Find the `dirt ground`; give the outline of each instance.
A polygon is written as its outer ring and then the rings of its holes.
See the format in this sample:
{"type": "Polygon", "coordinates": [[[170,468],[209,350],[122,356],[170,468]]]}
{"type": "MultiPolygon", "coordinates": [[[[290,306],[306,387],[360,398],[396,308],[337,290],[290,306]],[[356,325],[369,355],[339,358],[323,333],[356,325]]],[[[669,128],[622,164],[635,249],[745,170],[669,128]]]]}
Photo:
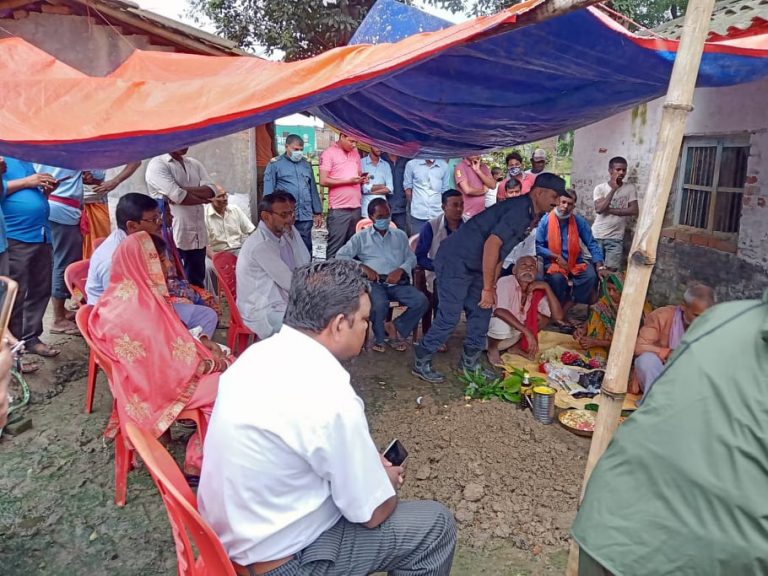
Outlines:
{"type": "MultiPolygon", "coordinates": [[[[460,544],[452,573],[456,575],[547,575],[564,573],[569,533],[589,443],[554,425],[548,427],[534,422],[530,413],[499,402],[466,404],[456,376],[439,386],[424,383],[409,375],[410,354],[388,350],[385,354],[367,353],[349,363],[355,388],[367,404],[372,434],[380,447],[397,436],[410,452],[403,498],[434,498],[452,508],[459,524],[460,544]]],[[[34,396],[25,416],[32,421],[32,429],[0,440],[0,565],[4,576],[47,574],[72,575],[150,576],[175,574],[175,551],[164,507],[148,474],[140,469],[129,474],[128,503],[122,510],[114,505],[113,448],[102,441],[102,433],[112,402],[103,375],[99,378],[93,414],[83,414],[87,351],[80,337],[51,338],[64,351],[58,359],[44,361],[44,369],[28,378],[34,396]]],[[[450,351],[436,360],[437,369],[447,370],[458,360],[459,334],[450,343],[450,351]]],[[[175,429],[172,449],[178,457],[183,447],[183,432],[175,429]]]]}

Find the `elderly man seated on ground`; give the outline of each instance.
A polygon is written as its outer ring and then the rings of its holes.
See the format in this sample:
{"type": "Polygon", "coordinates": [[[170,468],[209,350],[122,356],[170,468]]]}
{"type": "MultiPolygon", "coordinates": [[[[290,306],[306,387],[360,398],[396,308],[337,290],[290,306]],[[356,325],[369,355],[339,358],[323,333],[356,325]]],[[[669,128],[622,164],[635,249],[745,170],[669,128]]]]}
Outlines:
{"type": "Polygon", "coordinates": [[[355,234],[337,253],[337,259],[356,259],[360,261],[364,272],[371,283],[371,313],[370,318],[375,341],[372,349],[377,352],[384,352],[386,341],[396,351],[405,351],[407,347],[406,339],[415,329],[429,306],[426,296],[412,285],[410,277],[416,262],[416,255],[410,249],[408,237],[403,231],[390,228],[391,214],[389,206],[384,198],[376,198],[368,204],[368,214],[374,225],[355,234]],[[392,323],[386,323],[390,301],[396,301],[408,308],[392,323]]]}
{"type": "Polygon", "coordinates": [[[206,289],[214,294],[218,292],[217,283],[212,260],[214,253],[228,251],[238,256],[241,247],[248,236],[254,231],[255,227],[248,216],[237,206],[228,204],[228,195],[221,186],[216,186],[220,193],[205,206],[205,219],[208,237],[208,247],[206,259],[206,289]]]}
{"type": "Polygon", "coordinates": [[[523,256],[518,259],[513,268],[513,275],[498,279],[496,295],[496,305],[488,328],[488,358],[492,365],[501,365],[500,351],[511,349],[530,358],[535,358],[538,352],[538,332],[546,326],[551,318],[560,324],[563,320],[563,311],[557,298],[549,285],[543,281],[536,281],[538,263],[535,257],[523,256]]]}
{"type": "MultiPolygon", "coordinates": [[[[605,270],[602,250],[594,238],[588,221],[582,216],[574,213],[576,197],[574,192],[569,191],[569,195],[560,196],[557,206],[539,222],[536,234],[536,253],[545,260],[545,281],[551,286],[566,313],[574,303],[591,304],[595,299],[598,280],[595,267],[601,272],[605,270]],[[581,249],[582,242],[588,247],[594,266],[586,261],[581,249]]],[[[537,180],[551,176],[547,173],[538,176],[537,180]]]]}
{"type": "Polygon", "coordinates": [[[664,367],[670,355],[679,345],[685,332],[695,319],[715,303],[715,296],[712,287],[699,283],[689,287],[684,294],[682,304],[663,307],[648,314],[640,331],[636,345],[634,366],[636,380],[645,399],[654,383],[664,371],[664,367]]]}
{"type": "Polygon", "coordinates": [[[138,193],[127,193],[119,199],[115,212],[117,227],[95,250],[90,259],[87,281],[85,286],[87,303],[94,306],[108,286],[110,281],[114,253],[118,247],[128,236],[137,232],[144,231],[154,235],[160,234],[161,224],[161,216],[157,201],[147,195],[138,193]]]}
{"type": "Polygon", "coordinates": [[[311,257],[298,231],[293,225],[295,220],[295,200],[289,192],[277,191],[261,199],[259,206],[260,221],[254,233],[247,238],[240,251],[236,269],[237,307],[246,326],[261,339],[268,338],[281,328],[293,272],[299,266],[309,263],[311,257]]]}

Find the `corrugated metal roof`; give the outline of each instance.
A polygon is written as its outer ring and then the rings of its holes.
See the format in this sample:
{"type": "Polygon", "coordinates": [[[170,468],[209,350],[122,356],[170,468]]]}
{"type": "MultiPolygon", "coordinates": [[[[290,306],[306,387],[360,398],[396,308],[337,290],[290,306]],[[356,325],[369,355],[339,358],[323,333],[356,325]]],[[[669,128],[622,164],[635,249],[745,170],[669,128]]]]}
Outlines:
{"type": "MultiPolygon", "coordinates": [[[[711,20],[709,40],[711,41],[737,37],[746,35],[758,28],[768,28],[768,0],[718,0],[715,5],[711,20]]],[[[684,19],[681,17],[658,26],[653,30],[654,34],[670,39],[679,39],[682,33],[684,19]]],[[[648,35],[642,32],[638,32],[642,35],[648,35]]]]}
{"type": "Polygon", "coordinates": [[[242,55],[248,55],[236,43],[195,27],[141,8],[136,3],[129,0],[75,0],[84,5],[107,5],[126,13],[133,15],[152,24],[183,35],[233,54],[242,55]]]}

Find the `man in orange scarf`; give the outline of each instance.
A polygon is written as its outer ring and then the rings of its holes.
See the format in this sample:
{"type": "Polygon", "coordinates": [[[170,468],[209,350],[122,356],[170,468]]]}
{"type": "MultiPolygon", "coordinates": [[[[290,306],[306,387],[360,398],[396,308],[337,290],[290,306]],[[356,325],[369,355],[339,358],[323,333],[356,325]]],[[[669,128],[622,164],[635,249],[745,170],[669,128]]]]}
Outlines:
{"type": "Polygon", "coordinates": [[[558,299],[566,310],[574,303],[590,304],[594,300],[598,280],[595,267],[600,271],[605,269],[602,250],[592,235],[590,224],[583,216],[574,214],[575,200],[575,193],[571,191],[569,196],[560,196],[557,206],[546,216],[540,220],[536,234],[536,254],[544,259],[545,273],[545,280],[552,288],[558,299]],[[594,266],[585,261],[581,248],[582,241],[588,247],[594,266]]]}

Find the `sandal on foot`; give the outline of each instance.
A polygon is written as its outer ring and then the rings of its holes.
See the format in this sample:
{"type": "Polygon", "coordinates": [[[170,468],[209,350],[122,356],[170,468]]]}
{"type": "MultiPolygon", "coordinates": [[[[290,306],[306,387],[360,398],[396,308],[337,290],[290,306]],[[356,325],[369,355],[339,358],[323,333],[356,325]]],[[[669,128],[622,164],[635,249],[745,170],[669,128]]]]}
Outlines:
{"type": "Polygon", "coordinates": [[[375,343],[371,345],[371,350],[378,353],[384,353],[386,349],[384,344],[380,343],[375,343]]]}
{"type": "Polygon", "coordinates": [[[36,372],[40,369],[40,365],[35,363],[30,363],[22,361],[20,364],[20,372],[23,374],[30,374],[36,372]]]}
{"type": "Polygon", "coordinates": [[[30,346],[26,347],[26,353],[37,355],[42,357],[51,358],[58,356],[61,352],[59,350],[45,344],[41,342],[39,342],[30,346]]]}
{"type": "Polygon", "coordinates": [[[56,328],[52,327],[49,331],[51,334],[64,335],[81,335],[79,330],[75,324],[71,327],[67,328],[56,328]]]}
{"type": "Polygon", "coordinates": [[[403,352],[407,350],[408,346],[407,342],[401,339],[391,339],[386,343],[394,350],[399,352],[403,352]]]}

